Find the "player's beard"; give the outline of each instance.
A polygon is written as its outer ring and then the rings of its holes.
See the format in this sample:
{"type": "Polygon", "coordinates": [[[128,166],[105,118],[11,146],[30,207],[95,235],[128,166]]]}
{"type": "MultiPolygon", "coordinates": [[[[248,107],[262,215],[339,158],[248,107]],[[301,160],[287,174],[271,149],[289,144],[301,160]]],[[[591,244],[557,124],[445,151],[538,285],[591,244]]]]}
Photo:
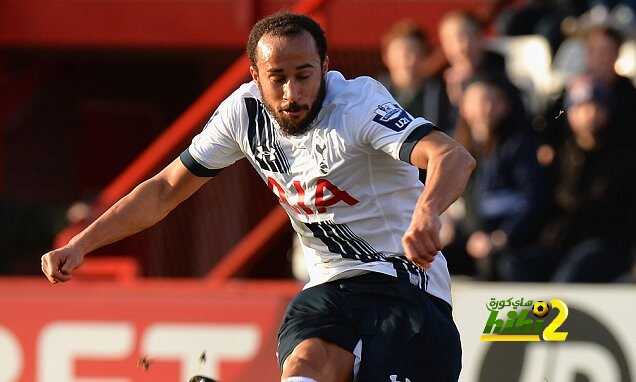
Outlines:
{"type": "MultiPolygon", "coordinates": [[[[263,98],[263,103],[271,116],[275,119],[283,133],[294,136],[300,135],[309,130],[312,123],[321,109],[326,92],[326,83],[323,75],[321,81],[320,88],[316,99],[311,106],[307,105],[300,105],[294,102],[283,106],[277,110],[263,98]],[[282,113],[285,111],[298,111],[303,109],[308,111],[304,118],[297,121],[287,117],[282,113]]],[[[260,83],[258,85],[262,95],[263,94],[260,83]]]]}

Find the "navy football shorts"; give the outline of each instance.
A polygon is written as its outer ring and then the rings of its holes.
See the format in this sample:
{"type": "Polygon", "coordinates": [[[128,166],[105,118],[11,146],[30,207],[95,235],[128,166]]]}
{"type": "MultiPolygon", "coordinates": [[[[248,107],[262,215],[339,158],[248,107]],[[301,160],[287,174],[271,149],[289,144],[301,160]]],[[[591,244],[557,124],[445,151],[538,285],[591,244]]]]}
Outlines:
{"type": "Polygon", "coordinates": [[[285,360],[302,340],[313,338],[319,338],[337,345],[355,355],[354,380],[358,382],[418,382],[433,381],[438,382],[457,381],[461,370],[461,346],[459,333],[452,319],[451,305],[411,285],[407,280],[378,273],[369,273],[359,276],[325,283],[304,290],[289,304],[278,335],[278,358],[281,369],[285,360]]]}

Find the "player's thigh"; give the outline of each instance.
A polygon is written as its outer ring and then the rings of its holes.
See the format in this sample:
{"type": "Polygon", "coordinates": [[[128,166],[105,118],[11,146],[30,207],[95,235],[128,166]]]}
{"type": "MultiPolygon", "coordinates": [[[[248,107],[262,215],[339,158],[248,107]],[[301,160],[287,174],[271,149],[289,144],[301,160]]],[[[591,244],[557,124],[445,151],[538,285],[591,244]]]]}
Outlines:
{"type": "Polygon", "coordinates": [[[294,376],[301,376],[315,379],[320,382],[351,382],[353,375],[354,355],[350,352],[333,343],[317,338],[309,338],[299,343],[285,360],[283,366],[282,379],[294,376]]]}
{"type": "Polygon", "coordinates": [[[417,298],[401,300],[387,301],[377,312],[377,322],[381,323],[375,332],[362,335],[361,352],[361,364],[358,374],[358,380],[366,382],[409,381],[457,382],[461,368],[461,346],[459,334],[453,321],[449,305],[444,302],[429,295],[420,295],[425,292],[403,289],[403,297],[413,296],[417,298]]]}
{"type": "Polygon", "coordinates": [[[462,366],[462,354],[460,334],[453,320],[448,306],[442,301],[431,296],[430,299],[433,303],[433,309],[429,317],[430,322],[427,329],[414,336],[406,347],[413,354],[419,354],[419,357],[412,358],[407,368],[414,377],[411,381],[430,380],[445,382],[457,382],[462,366]]]}
{"type": "MultiPolygon", "coordinates": [[[[298,347],[301,343],[311,339],[320,339],[325,343],[338,345],[338,349],[344,349],[350,353],[352,353],[359,338],[348,308],[352,303],[343,289],[339,287],[339,283],[325,283],[305,290],[300,293],[289,304],[283,319],[278,336],[277,354],[279,363],[282,369],[284,363],[295,349],[296,354],[306,346],[298,347]]],[[[311,345],[316,340],[307,342],[311,345]]],[[[322,348],[318,347],[311,350],[319,350],[322,348]]]]}

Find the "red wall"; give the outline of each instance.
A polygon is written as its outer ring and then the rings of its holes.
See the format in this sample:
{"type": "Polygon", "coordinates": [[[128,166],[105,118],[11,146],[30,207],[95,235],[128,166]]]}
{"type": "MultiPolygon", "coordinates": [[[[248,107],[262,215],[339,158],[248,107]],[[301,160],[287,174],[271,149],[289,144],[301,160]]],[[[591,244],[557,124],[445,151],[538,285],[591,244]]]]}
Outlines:
{"type": "MultiPolygon", "coordinates": [[[[31,0],[2,0],[0,4],[0,45],[11,46],[75,46],[180,48],[189,47],[242,47],[252,24],[261,16],[292,5],[293,1],[259,0],[220,0],[212,1],[190,0],[109,1],[31,0]]],[[[494,2],[483,0],[425,0],[419,1],[397,0],[326,0],[317,16],[322,20],[333,47],[377,48],[380,36],[394,21],[406,17],[416,20],[426,27],[433,35],[439,18],[447,11],[459,8],[481,10],[494,2]]]]}

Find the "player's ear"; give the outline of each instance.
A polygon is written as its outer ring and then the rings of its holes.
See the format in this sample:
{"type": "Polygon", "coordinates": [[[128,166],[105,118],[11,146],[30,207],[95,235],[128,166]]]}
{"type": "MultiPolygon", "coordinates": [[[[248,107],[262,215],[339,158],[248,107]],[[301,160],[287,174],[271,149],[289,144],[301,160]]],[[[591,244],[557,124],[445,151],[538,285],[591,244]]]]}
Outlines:
{"type": "Polygon", "coordinates": [[[328,71],[329,57],[327,56],[325,56],[325,58],[322,64],[322,72],[324,75],[328,71]]]}
{"type": "Polygon", "coordinates": [[[258,69],[251,65],[250,64],[249,70],[250,68],[250,72],[252,79],[256,82],[258,82],[258,69]]]}

